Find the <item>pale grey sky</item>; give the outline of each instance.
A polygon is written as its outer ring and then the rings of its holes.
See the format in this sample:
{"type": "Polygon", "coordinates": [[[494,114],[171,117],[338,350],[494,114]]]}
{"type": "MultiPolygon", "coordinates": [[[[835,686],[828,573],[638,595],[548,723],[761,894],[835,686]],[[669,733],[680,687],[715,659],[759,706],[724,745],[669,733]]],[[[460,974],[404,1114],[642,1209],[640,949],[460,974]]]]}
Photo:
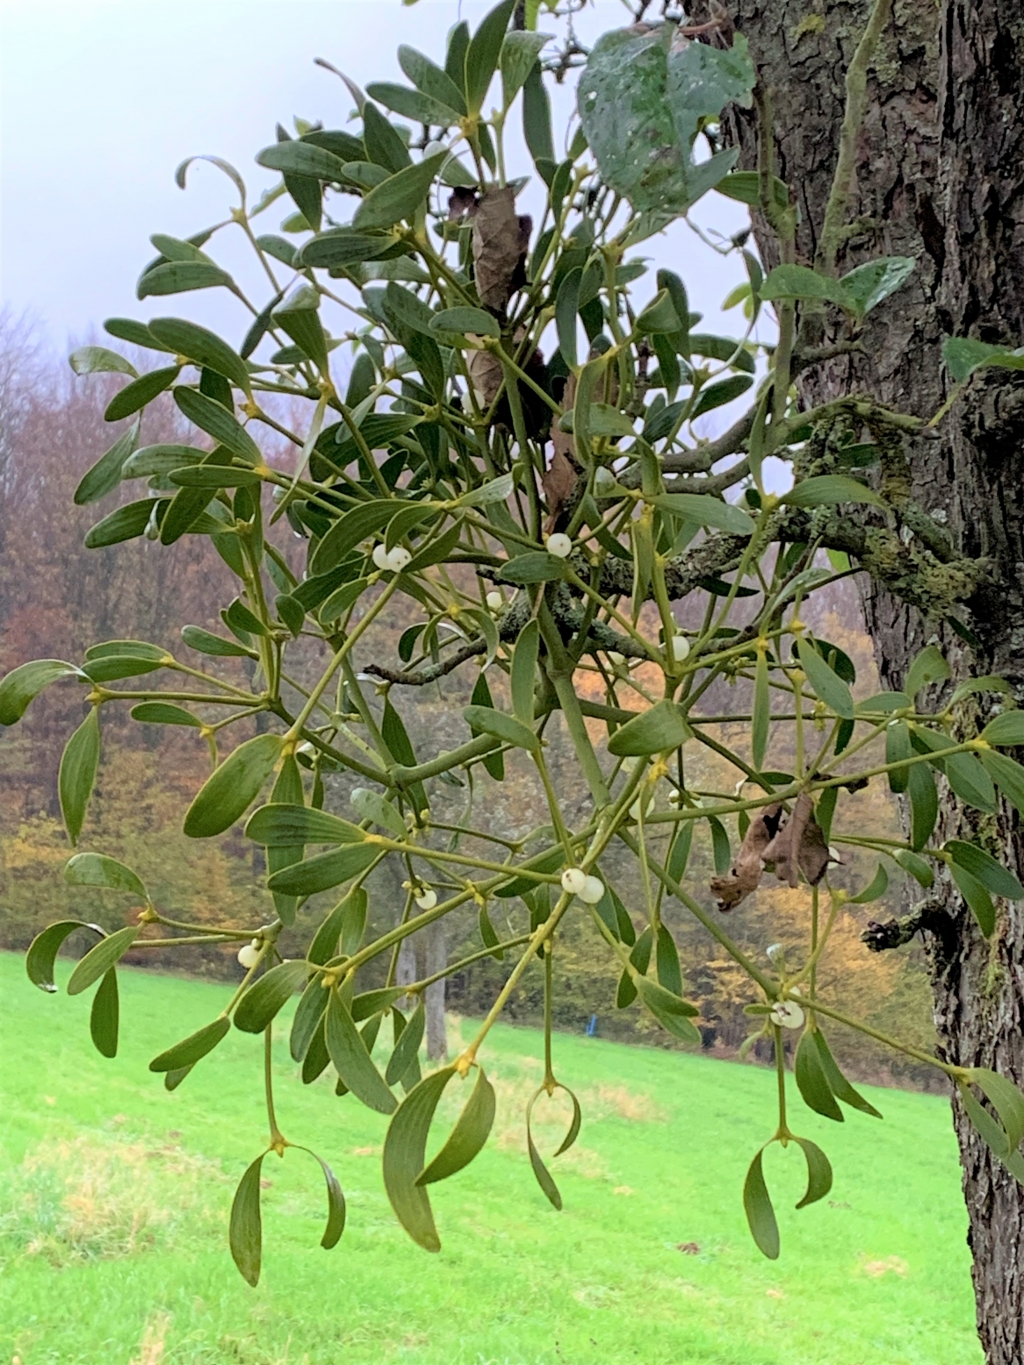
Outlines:
{"type": "MultiPolygon", "coordinates": [[[[209,164],[194,165],[184,194],[173,182],[174,167],[189,154],[216,153],[242,172],[253,200],[277,177],[253,164],[256,151],[273,141],[276,121],[290,125],[294,115],[343,127],[353,103],[337,77],[313,65],[313,57],[324,57],[360,81],[402,79],[394,52],[401,41],[442,60],[446,31],[461,15],[473,25],[490,6],[477,0],[426,0],[407,8],[394,0],[27,0],[0,0],[0,298],[35,317],[53,348],[62,350],[114,314],[143,318],[182,310],[239,343],[248,321],[242,306],[222,290],[194,292],[179,304],[166,299],[135,300],[135,280],[153,253],[147,238],[155,231],[184,237],[225,217],[235,191],[209,164]]],[[[743,326],[739,309],[719,318],[717,305],[742,274],[738,262],[720,260],[682,224],[644,245],[641,252],[680,271],[708,329],[734,334],[743,326]]],[[[262,301],[264,292],[233,228],[215,238],[214,251],[262,301]]],[[[599,0],[578,21],[584,42],[628,20],[622,4],[599,0]]],[[[740,207],[712,194],[694,212],[699,222],[732,233],[745,221],[740,207]]],[[[291,203],[282,199],[261,218],[262,231],[276,232],[291,203]]],[[[567,115],[574,98],[568,86],[559,102],[567,115]]]]}

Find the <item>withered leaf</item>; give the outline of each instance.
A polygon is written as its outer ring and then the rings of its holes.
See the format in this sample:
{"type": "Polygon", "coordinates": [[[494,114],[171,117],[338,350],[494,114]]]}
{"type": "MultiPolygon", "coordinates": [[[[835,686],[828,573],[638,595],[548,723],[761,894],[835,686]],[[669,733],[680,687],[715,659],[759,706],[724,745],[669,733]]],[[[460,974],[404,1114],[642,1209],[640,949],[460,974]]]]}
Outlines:
{"type": "Polygon", "coordinates": [[[525,280],[525,262],[532,222],[531,218],[516,214],[513,187],[507,186],[489,191],[481,197],[471,214],[473,222],[473,251],[476,287],[481,304],[499,315],[503,314],[511,295],[525,280]]]}
{"type": "Polygon", "coordinates": [[[792,814],[762,853],[763,862],[769,866],[773,865],[777,878],[795,888],[798,884],[798,866],[812,886],[822,879],[829,863],[829,851],[823,834],[814,817],[813,801],[807,793],[802,793],[796,800],[792,814]]]}
{"type": "Polygon", "coordinates": [[[563,509],[575,490],[577,479],[576,469],[564,451],[558,447],[557,441],[553,455],[542,481],[548,512],[543,528],[544,534],[551,534],[556,528],[563,509]]]}
{"type": "Polygon", "coordinates": [[[467,361],[467,369],[477,401],[481,409],[485,411],[491,406],[501,386],[503,375],[501,362],[492,350],[475,350],[470,352],[467,361]]]}
{"type": "MultiPolygon", "coordinates": [[[[560,430],[557,416],[551,421],[550,434],[553,447],[553,455],[542,480],[548,514],[543,527],[543,534],[551,534],[557,527],[559,518],[576,485],[578,472],[573,434],[560,430]]],[[[574,405],[577,379],[571,372],[566,381],[563,397],[563,406],[567,411],[574,405]]]]}
{"type": "Polygon", "coordinates": [[[751,821],[733,866],[728,875],[712,878],[709,888],[718,899],[718,910],[725,912],[731,910],[755,890],[760,882],[763,870],[762,857],[778,834],[782,808],[778,803],[765,808],[751,821]]]}

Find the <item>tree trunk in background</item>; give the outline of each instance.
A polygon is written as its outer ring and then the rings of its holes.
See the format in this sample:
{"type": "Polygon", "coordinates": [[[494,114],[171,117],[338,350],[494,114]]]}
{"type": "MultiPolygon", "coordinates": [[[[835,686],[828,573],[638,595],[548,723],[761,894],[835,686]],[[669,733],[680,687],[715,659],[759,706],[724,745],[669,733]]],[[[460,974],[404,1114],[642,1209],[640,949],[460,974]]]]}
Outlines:
{"type": "MultiPolygon", "coordinates": [[[[427,1056],[432,1061],[447,1060],[448,1052],[445,1013],[445,979],[442,978],[424,991],[427,1056]]],[[[447,965],[447,952],[444,921],[439,918],[422,931],[425,938],[426,977],[445,969],[447,965]]]]}
{"type": "MultiPolygon", "coordinates": [[[[816,403],[856,388],[921,415],[931,415],[947,395],[939,351],[945,335],[967,335],[1016,347],[1024,343],[1024,8],[1018,0],[899,0],[876,57],[847,220],[854,228],[840,257],[839,273],[877,255],[913,255],[919,264],[909,284],[874,316],[864,335],[866,355],[834,361],[800,381],[805,399],[816,403]]],[[[927,621],[867,582],[861,589],[883,683],[899,690],[909,659],[932,638],[944,648],[956,675],[1000,673],[1024,701],[1024,379],[1008,371],[996,371],[974,382],[942,424],[940,439],[907,442],[915,498],[948,526],[957,549],[992,561],[991,580],[968,605],[979,647],[971,652],[947,625],[927,621]]],[[[862,0],[732,0],[736,26],[748,37],[774,108],[776,170],[797,194],[801,210],[797,258],[811,263],[829,189],[843,108],[843,77],[869,9],[862,0]]],[[[930,943],[936,1021],[943,1055],[953,1063],[993,1067],[1024,1085],[1024,904],[1004,904],[991,947],[947,877],[938,877],[935,893],[950,918],[950,934],[930,943]]],[[[979,1330],[989,1365],[1020,1365],[1024,1358],[1024,1190],[993,1159],[953,1101],[973,1257],[979,1330]]],[[[959,810],[946,801],[941,834],[976,838],[1020,874],[1024,867],[1021,822],[1003,807],[995,817],[959,810]]],[[[749,169],[755,165],[754,120],[741,110],[727,127],[749,169]]],[[[775,264],[770,240],[758,232],[767,265],[775,264]]]]}
{"type": "MultiPolygon", "coordinates": [[[[406,986],[421,978],[435,974],[447,967],[447,951],[443,921],[436,921],[424,929],[402,940],[396,966],[395,980],[397,985],[406,986]],[[422,958],[422,970],[417,961],[417,957],[422,958]]],[[[448,1055],[445,1013],[445,981],[443,978],[423,991],[427,1055],[431,1061],[446,1060],[448,1055]]]]}
{"type": "Polygon", "coordinates": [[[397,985],[404,986],[411,985],[417,978],[415,946],[411,938],[407,937],[401,941],[396,968],[395,980],[397,985]]]}

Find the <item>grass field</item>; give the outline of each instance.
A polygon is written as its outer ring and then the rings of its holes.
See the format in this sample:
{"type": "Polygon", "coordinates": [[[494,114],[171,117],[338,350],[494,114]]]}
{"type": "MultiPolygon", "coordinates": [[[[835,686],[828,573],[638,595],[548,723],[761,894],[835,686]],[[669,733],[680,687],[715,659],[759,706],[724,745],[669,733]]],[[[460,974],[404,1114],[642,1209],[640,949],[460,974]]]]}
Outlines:
{"type": "MultiPolygon", "coordinates": [[[[48,998],[27,983],[19,957],[1,954],[0,977],[5,1018],[0,1119],[0,1365],[335,1365],[626,1365],[979,1365],[957,1165],[945,1100],[893,1091],[869,1092],[886,1117],[832,1124],[797,1107],[800,1131],[825,1145],[837,1172],[831,1200],[796,1214],[801,1174],[793,1150],[766,1163],[780,1218],[784,1252],[776,1264],[762,1259],[748,1238],[739,1197],[746,1163],[773,1127],[773,1076],[763,1070],[576,1037],[556,1038],[556,1069],[582,1098],[585,1123],[576,1149],[553,1163],[566,1210],[553,1212],[535,1185],[524,1150],[521,1104],[538,1082],[540,1037],[532,1031],[497,1027],[486,1063],[499,1091],[499,1111],[490,1143],[472,1167],[433,1191],[443,1250],[433,1257],[415,1247],[393,1221],[378,1164],[385,1121],[322,1082],[303,1089],[282,1041],[277,1048],[278,1118],[288,1138],[311,1146],[333,1165],[348,1196],[349,1224],[336,1250],[319,1249],[325,1200],[319,1170],[301,1151],[264,1163],[264,1276],[254,1292],[237,1275],[226,1248],[226,1224],[233,1186],[264,1140],[259,1040],[234,1032],[171,1096],[147,1070],[149,1057],[212,1017],[225,996],[222,987],[123,971],[120,1057],[107,1062],[90,1048],[84,999],[48,998]]],[[[558,1143],[553,1127],[540,1129],[544,1151],[558,1143]]]]}

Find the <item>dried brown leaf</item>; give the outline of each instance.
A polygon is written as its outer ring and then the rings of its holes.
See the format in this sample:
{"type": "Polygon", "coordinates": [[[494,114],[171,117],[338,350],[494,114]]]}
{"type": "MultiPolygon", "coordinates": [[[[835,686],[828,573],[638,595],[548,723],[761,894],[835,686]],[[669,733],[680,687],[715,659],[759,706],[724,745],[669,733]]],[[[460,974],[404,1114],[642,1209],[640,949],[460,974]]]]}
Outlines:
{"type": "Polygon", "coordinates": [[[823,832],[812,814],[804,832],[800,847],[799,864],[810,885],[818,885],[832,860],[823,832]]]}
{"type": "Polygon", "coordinates": [[[548,512],[543,529],[546,535],[555,530],[560,516],[565,506],[575,489],[577,481],[577,471],[565,453],[556,446],[551,461],[543,477],[542,481],[548,512]]]}
{"type": "Polygon", "coordinates": [[[798,868],[802,871],[810,884],[815,885],[821,880],[829,863],[829,851],[823,834],[814,817],[813,801],[806,792],[797,798],[792,814],[763,852],[762,859],[767,866],[774,865],[776,877],[794,888],[798,885],[798,868]]]}
{"type": "Polygon", "coordinates": [[[725,912],[731,910],[755,890],[759,884],[763,870],[762,857],[777,837],[782,807],[778,803],[764,808],[751,822],[729,875],[712,878],[709,888],[718,899],[718,910],[725,912]]]}
{"type": "MultiPolygon", "coordinates": [[[[556,415],[550,424],[550,436],[553,447],[553,454],[542,481],[548,512],[543,528],[544,535],[555,531],[560,516],[576,485],[578,474],[575,443],[572,434],[561,430],[558,425],[559,419],[556,415]]],[[[576,377],[571,372],[566,381],[562,402],[566,411],[571,409],[575,401],[576,377]]]]}
{"type": "Polygon", "coordinates": [[[473,252],[477,292],[483,306],[502,315],[514,290],[525,282],[525,262],[532,222],[531,218],[516,214],[513,187],[508,186],[489,191],[479,199],[473,214],[473,252]]]}
{"type": "Polygon", "coordinates": [[[501,362],[491,350],[475,350],[470,352],[467,361],[467,370],[480,408],[485,411],[491,406],[501,387],[503,372],[501,362]]]}

